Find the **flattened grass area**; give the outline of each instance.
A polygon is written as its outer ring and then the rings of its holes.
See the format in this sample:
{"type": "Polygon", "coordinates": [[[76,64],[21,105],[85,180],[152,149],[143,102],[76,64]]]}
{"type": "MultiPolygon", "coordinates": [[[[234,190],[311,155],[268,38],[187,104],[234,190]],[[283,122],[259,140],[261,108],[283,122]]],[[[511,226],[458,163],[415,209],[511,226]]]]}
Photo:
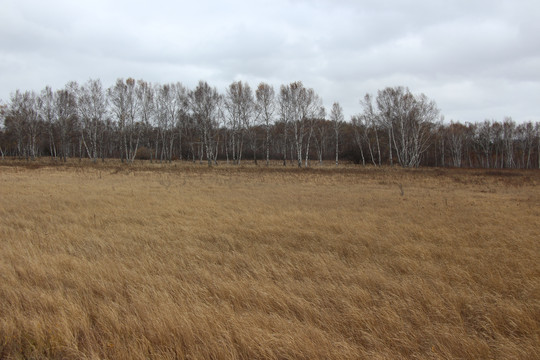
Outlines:
{"type": "Polygon", "coordinates": [[[186,163],[121,165],[113,161],[95,164],[73,162],[63,165],[5,160],[0,165],[0,358],[145,359],[149,358],[212,359],[378,359],[401,358],[436,359],[468,358],[539,359],[540,351],[540,171],[375,168],[318,166],[308,169],[222,165],[215,167],[186,163]]]}

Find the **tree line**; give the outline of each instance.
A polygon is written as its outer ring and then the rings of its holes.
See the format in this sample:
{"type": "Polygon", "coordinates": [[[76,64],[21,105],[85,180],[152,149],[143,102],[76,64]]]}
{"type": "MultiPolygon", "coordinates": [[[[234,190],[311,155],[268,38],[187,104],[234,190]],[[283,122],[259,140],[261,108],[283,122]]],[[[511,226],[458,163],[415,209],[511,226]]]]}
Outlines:
{"type": "Polygon", "coordinates": [[[377,166],[397,164],[404,167],[434,166],[502,168],[540,168],[540,122],[517,124],[510,118],[499,121],[487,120],[475,123],[444,122],[436,103],[423,94],[415,95],[406,87],[389,87],[372,94],[366,94],[360,101],[363,111],[345,122],[342,108],[337,101],[326,110],[319,95],[299,81],[283,85],[276,89],[263,81],[253,90],[247,82],[233,81],[223,94],[203,80],[192,90],[179,83],[157,84],[130,78],[118,79],[113,86],[105,89],[98,78],[82,84],[71,82],[58,91],[46,86],[40,93],[16,90],[0,109],[3,125],[0,129],[0,151],[2,158],[12,157],[30,160],[46,156],[64,163],[69,158],[88,158],[94,161],[116,158],[123,162],[132,163],[137,159],[164,162],[186,160],[214,165],[221,161],[234,164],[247,160],[268,165],[271,160],[302,167],[331,160],[337,165],[343,160],[377,166]]]}

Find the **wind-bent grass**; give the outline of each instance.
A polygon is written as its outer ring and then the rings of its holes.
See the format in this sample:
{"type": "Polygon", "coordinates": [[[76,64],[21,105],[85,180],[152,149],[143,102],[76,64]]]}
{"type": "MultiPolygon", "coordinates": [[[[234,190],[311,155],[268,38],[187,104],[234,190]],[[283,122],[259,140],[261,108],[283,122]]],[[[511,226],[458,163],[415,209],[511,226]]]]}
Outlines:
{"type": "Polygon", "coordinates": [[[16,162],[0,168],[0,358],[80,358],[143,359],[147,358],[280,359],[497,358],[540,359],[540,173],[536,171],[489,172],[478,170],[418,170],[342,168],[295,169],[218,166],[214,168],[183,164],[122,167],[111,164],[26,167],[16,162]]]}

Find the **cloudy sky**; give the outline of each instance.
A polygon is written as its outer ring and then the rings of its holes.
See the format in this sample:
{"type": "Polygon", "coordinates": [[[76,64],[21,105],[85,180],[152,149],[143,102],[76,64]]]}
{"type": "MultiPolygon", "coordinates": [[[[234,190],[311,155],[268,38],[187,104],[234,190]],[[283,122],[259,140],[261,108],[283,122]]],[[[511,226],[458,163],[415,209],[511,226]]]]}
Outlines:
{"type": "Polygon", "coordinates": [[[130,0],[56,1],[0,0],[0,98],[6,103],[14,89],[40,91],[47,84],[58,90],[71,80],[83,83],[91,78],[99,78],[107,88],[118,78],[132,77],[158,83],[181,82],[192,89],[201,78],[222,91],[234,80],[247,81],[254,88],[261,80],[277,86],[298,80],[315,89],[328,108],[335,100],[341,103],[347,118],[361,110],[358,101],[366,93],[373,93],[388,86],[408,86],[413,93],[424,93],[436,102],[447,120],[467,121],[498,120],[511,115],[517,122],[540,120],[540,1],[536,0],[361,0],[355,1],[339,0],[205,1],[130,0]]]}

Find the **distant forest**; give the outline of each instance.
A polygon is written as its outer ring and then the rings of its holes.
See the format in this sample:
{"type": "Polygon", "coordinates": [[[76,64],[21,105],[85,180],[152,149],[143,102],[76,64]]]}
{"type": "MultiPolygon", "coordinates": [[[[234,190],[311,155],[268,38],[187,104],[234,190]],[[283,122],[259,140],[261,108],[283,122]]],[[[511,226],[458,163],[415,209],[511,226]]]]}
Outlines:
{"type": "Polygon", "coordinates": [[[110,88],[104,88],[100,80],[90,80],[83,84],[70,82],[63,89],[55,90],[47,87],[39,93],[17,90],[0,109],[3,125],[0,129],[0,150],[2,158],[11,157],[32,160],[44,156],[63,162],[70,158],[89,158],[94,161],[115,158],[127,163],[140,159],[163,162],[182,160],[205,163],[211,166],[221,161],[240,165],[244,160],[267,165],[271,160],[302,167],[329,160],[337,164],[343,161],[367,165],[399,165],[405,167],[429,166],[503,168],[540,168],[540,122],[517,124],[509,117],[501,121],[486,120],[476,123],[443,122],[436,103],[423,94],[414,94],[406,87],[387,88],[361,98],[362,112],[345,121],[342,108],[336,101],[330,109],[323,108],[321,99],[312,88],[307,88],[299,81],[275,88],[263,82],[254,90],[245,82],[232,82],[223,94],[202,80],[195,89],[188,89],[180,83],[156,84],[130,78],[120,79],[110,88]]]}

